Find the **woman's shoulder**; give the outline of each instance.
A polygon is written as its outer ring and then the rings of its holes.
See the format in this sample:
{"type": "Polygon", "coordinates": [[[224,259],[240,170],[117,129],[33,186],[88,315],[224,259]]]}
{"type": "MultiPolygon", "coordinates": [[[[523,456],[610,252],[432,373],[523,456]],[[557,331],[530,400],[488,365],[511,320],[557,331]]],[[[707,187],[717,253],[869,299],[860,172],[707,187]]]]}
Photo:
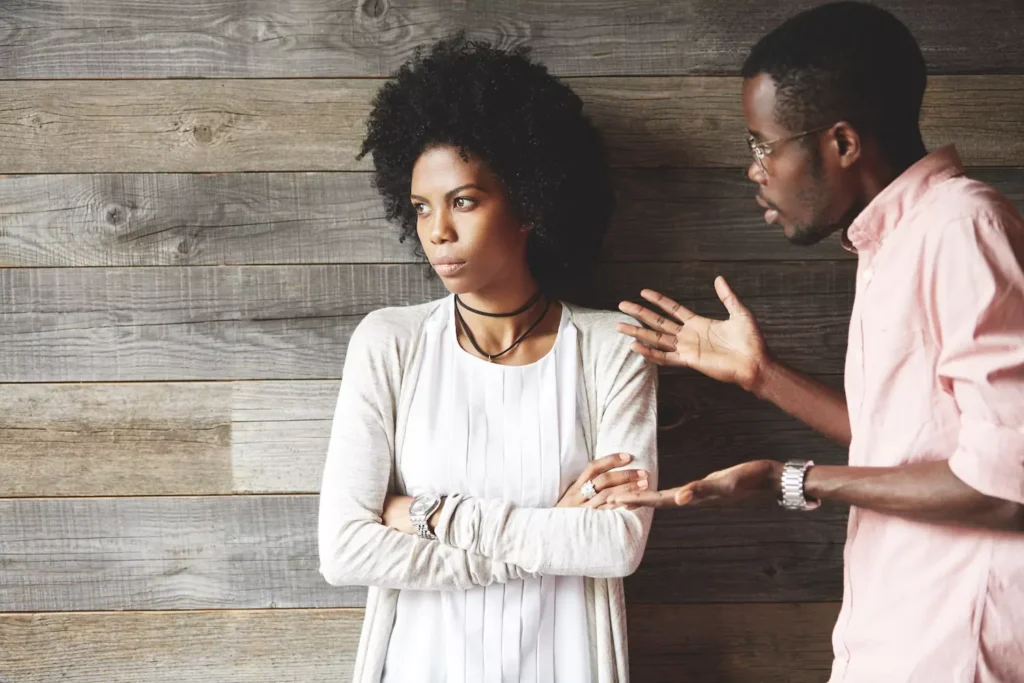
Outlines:
{"type": "Polygon", "coordinates": [[[624,342],[628,347],[628,339],[616,330],[616,323],[625,323],[636,324],[635,320],[618,311],[612,311],[589,308],[563,302],[569,315],[569,319],[580,332],[582,337],[602,346],[610,344],[617,346],[624,342]]]}
{"type": "Polygon", "coordinates": [[[405,306],[387,307],[375,310],[366,315],[359,324],[353,334],[353,341],[359,340],[375,348],[382,350],[395,347],[402,349],[417,342],[424,326],[440,309],[446,299],[439,299],[425,303],[405,306]]]}

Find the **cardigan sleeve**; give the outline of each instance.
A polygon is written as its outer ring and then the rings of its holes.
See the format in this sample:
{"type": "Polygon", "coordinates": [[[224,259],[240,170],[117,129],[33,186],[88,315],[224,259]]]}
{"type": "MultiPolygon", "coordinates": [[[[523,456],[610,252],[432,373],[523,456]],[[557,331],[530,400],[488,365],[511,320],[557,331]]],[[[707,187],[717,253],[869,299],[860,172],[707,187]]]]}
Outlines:
{"type": "MultiPolygon", "coordinates": [[[[653,515],[651,510],[597,510],[586,508],[560,508],[544,509],[517,507],[507,502],[454,495],[446,501],[436,532],[444,544],[520,567],[529,572],[544,575],[579,575],[597,578],[623,577],[635,571],[642,558],[653,515]]],[[[629,466],[649,471],[652,488],[657,486],[657,447],[656,368],[629,350],[625,337],[616,336],[606,346],[610,352],[595,354],[596,368],[583,368],[591,376],[596,376],[599,400],[595,458],[620,452],[630,453],[635,458],[629,466]]]]}
{"type": "Polygon", "coordinates": [[[385,310],[368,315],[354,332],[349,343],[329,444],[319,503],[318,547],[321,573],[331,585],[364,585],[398,589],[435,590],[460,590],[529,577],[518,567],[470,552],[400,532],[382,524],[382,510],[391,477],[394,445],[395,418],[400,372],[400,356],[394,327],[388,320],[385,310]]]}

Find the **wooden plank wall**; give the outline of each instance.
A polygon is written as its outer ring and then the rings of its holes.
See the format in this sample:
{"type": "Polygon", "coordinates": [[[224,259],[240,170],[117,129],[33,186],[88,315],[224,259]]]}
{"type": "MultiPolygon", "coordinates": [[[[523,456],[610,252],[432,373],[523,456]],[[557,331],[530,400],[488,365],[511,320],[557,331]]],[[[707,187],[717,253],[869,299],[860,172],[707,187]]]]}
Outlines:
{"type": "MultiPolygon", "coordinates": [[[[835,242],[802,251],[764,227],[748,181],[737,68],[754,40],[809,1],[679,0],[449,3],[438,0],[254,0],[211,3],[204,0],[5,0],[0,7],[0,357],[0,682],[345,681],[353,663],[364,590],[329,588],[315,572],[315,498],[347,337],[362,315],[380,306],[422,302],[441,292],[384,220],[364,163],[353,159],[372,91],[413,49],[458,27],[506,46],[525,44],[578,90],[610,143],[621,207],[607,245],[600,285],[590,301],[607,306],[647,285],[661,288],[705,313],[719,313],[711,279],[723,273],[761,318],[770,343],[785,360],[839,386],[855,263],[835,242]]],[[[659,514],[643,566],[628,582],[633,675],[637,682],[823,682],[830,664],[829,636],[840,596],[845,511],[833,508],[799,519],[768,509],[659,514]]],[[[1024,10],[1017,0],[884,0],[917,34],[932,72],[923,121],[929,145],[956,141],[972,171],[1024,205],[1024,10]]],[[[822,462],[842,462],[844,452],[744,393],[685,373],[665,373],[661,394],[663,483],[674,485],[745,458],[809,455],[822,462]]]]}

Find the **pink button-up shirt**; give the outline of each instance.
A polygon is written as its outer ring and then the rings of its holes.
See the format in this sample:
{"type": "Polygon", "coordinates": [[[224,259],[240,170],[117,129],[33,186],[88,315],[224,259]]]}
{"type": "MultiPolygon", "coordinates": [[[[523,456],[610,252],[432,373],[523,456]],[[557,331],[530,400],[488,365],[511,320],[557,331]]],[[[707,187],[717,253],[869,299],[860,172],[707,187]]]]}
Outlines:
{"type": "MultiPolygon", "coordinates": [[[[967,178],[955,148],[945,147],[920,160],[879,194],[849,228],[846,241],[857,252],[859,261],[845,372],[846,393],[853,436],[849,454],[850,465],[888,467],[917,462],[948,460],[951,470],[970,487],[992,496],[1024,504],[1024,223],[1015,208],[993,188],[967,178]]],[[[859,508],[851,509],[846,548],[843,604],[833,637],[835,655],[831,683],[1001,683],[1024,681],[1024,535],[920,523],[859,508]]]]}

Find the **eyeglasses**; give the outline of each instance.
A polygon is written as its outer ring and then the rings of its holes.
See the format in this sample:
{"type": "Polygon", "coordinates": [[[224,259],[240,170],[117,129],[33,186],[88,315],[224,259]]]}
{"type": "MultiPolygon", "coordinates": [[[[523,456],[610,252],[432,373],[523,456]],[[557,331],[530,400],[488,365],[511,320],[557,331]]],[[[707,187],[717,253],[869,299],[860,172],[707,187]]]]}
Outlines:
{"type": "Polygon", "coordinates": [[[788,142],[819,132],[829,129],[836,124],[831,124],[818,127],[789,136],[779,138],[769,141],[758,143],[752,135],[748,135],[747,139],[748,145],[754,158],[766,176],[770,175],[763,159],[774,153],[779,146],[788,142]]]}

